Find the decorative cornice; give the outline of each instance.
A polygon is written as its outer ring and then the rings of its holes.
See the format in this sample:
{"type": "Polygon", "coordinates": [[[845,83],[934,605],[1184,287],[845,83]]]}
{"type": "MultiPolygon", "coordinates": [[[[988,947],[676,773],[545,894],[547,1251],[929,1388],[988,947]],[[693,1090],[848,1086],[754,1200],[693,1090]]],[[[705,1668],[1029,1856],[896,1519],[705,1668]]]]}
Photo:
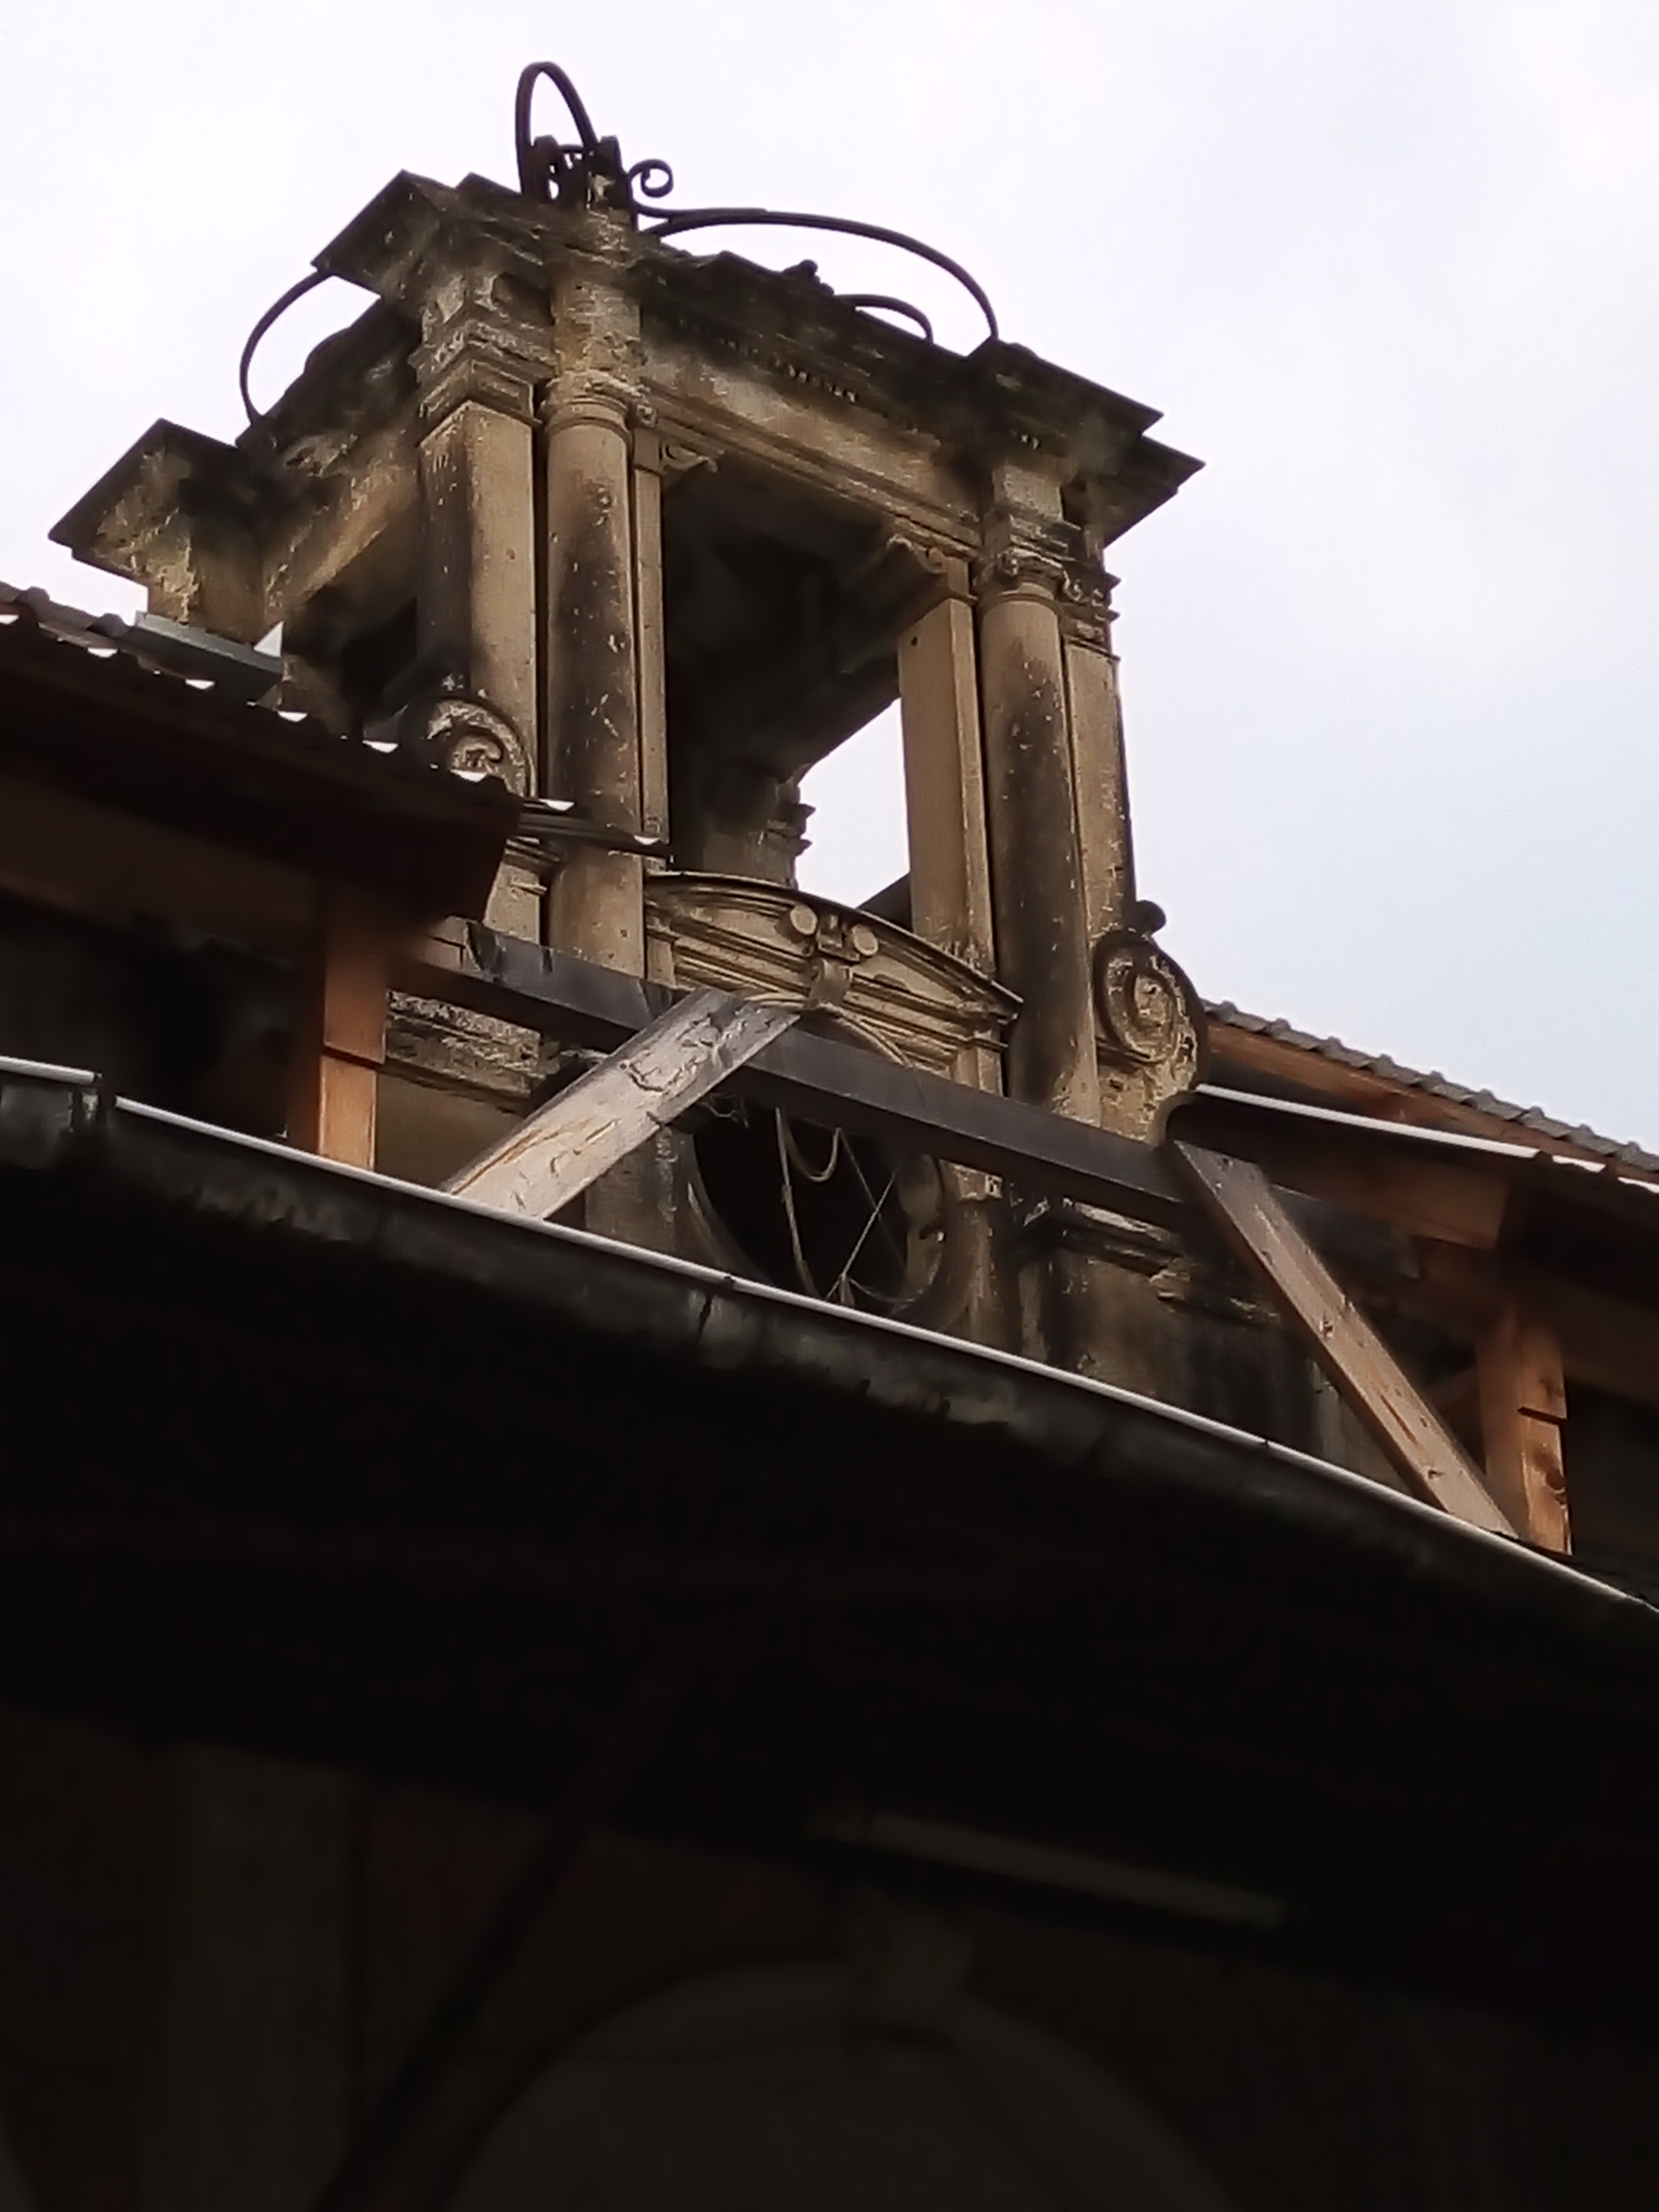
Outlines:
{"type": "Polygon", "coordinates": [[[847,1027],[894,1059],[951,1074],[964,1052],[1000,1051],[1020,1002],[1011,992],[949,954],[880,918],[792,887],[704,872],[655,874],[646,884],[647,927],[665,950],[667,971],[681,984],[711,982],[757,996],[832,1011],[847,1027]]]}
{"type": "Polygon", "coordinates": [[[526,423],[534,419],[536,391],[550,372],[552,357],[551,334],[544,316],[538,325],[524,306],[503,295],[509,290],[499,270],[486,266],[468,270],[441,269],[429,283],[422,305],[423,340],[410,356],[419,389],[423,429],[431,430],[461,404],[472,401],[526,423]]]}

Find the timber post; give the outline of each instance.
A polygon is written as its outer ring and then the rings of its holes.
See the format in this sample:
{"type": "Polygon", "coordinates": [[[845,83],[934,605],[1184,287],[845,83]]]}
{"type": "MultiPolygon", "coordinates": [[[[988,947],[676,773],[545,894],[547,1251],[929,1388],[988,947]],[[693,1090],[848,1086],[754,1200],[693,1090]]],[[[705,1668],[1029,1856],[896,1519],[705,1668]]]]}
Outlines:
{"type": "Polygon", "coordinates": [[[1567,1408],[1560,1338],[1548,1321],[1525,1302],[1510,1296],[1477,1339],[1476,1373],[1480,1424],[1488,1487],[1524,1536],[1542,1548],[1564,1554],[1571,1550],[1570,1521],[1561,1440],[1567,1408]]]}
{"type": "Polygon", "coordinates": [[[296,1016],[291,1055],[287,1134],[290,1145],[346,1164],[369,1168],[374,1166],[378,1083],[385,1060],[388,995],[393,952],[401,933],[393,918],[373,899],[345,887],[329,886],[322,893],[321,914],[313,943],[296,966],[296,1016]]]}

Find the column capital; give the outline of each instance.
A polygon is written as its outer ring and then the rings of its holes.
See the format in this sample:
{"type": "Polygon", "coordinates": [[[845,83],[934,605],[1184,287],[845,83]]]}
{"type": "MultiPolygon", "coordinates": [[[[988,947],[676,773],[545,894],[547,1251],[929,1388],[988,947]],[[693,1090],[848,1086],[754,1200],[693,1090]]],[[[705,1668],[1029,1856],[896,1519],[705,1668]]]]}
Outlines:
{"type": "Polygon", "coordinates": [[[548,385],[538,410],[543,425],[552,434],[582,423],[608,429],[625,438],[629,437],[635,417],[628,391],[598,378],[561,378],[548,385]]]}
{"type": "Polygon", "coordinates": [[[984,519],[981,553],[973,565],[972,578],[976,596],[982,601],[1018,597],[1057,604],[1062,597],[1069,571],[1076,563],[1078,549],[1077,530],[1059,518],[1027,507],[1000,502],[989,509],[984,519]]]}

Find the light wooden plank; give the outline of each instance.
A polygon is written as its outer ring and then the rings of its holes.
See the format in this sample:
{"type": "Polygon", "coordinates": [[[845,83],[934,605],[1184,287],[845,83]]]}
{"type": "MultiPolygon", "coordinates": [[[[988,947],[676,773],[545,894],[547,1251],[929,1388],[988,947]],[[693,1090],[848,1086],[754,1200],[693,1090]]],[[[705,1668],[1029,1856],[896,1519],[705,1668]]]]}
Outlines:
{"type": "Polygon", "coordinates": [[[1550,1327],[1560,1346],[1565,1376],[1574,1382],[1659,1408],[1659,1311],[1551,1274],[1546,1269],[1506,1256],[1501,1265],[1491,1255],[1421,1240],[1416,1248],[1421,1273],[1389,1287],[1394,1306],[1457,1335],[1472,1345],[1498,1319],[1509,1298],[1518,1297],[1550,1327]]]}
{"type": "Polygon", "coordinates": [[[539,1219],[550,1218],[607,1172],[788,1030],[798,1018],[796,1010],[703,988],[692,993],[549,1103],[448,1181],[446,1190],[499,1209],[539,1219]]]}
{"type": "Polygon", "coordinates": [[[1259,1166],[1178,1141],[1170,1148],[1235,1249],[1264,1283],[1306,1338],[1317,1358],[1419,1494],[1457,1516],[1493,1533],[1514,1535],[1517,1530],[1486,1491],[1478,1472],[1286,1211],[1259,1166]]]}
{"type": "Polygon", "coordinates": [[[1228,1157],[1248,1159],[1262,1168],[1273,1183],[1383,1222],[1408,1234],[1486,1252],[1495,1249],[1503,1232],[1515,1161],[1437,1153],[1414,1134],[1398,1132],[1385,1123],[1346,1126],[1275,1114],[1268,1101],[1259,1107],[1203,1093],[1179,1108],[1174,1127],[1182,1140],[1228,1157]]]}

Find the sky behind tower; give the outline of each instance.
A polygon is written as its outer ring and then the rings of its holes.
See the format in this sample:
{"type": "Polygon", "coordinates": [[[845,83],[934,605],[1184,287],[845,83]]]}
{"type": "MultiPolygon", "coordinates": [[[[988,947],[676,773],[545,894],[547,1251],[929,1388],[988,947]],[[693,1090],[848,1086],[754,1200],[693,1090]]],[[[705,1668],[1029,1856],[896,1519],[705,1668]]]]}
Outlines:
{"type": "MultiPolygon", "coordinates": [[[[481,0],[467,13],[431,0],[271,0],[255,12],[198,0],[85,1],[72,12],[16,11],[0,74],[0,188],[7,214],[0,377],[0,575],[96,607],[130,608],[135,595],[45,544],[52,521],[159,415],[234,435],[236,356],[254,319],[396,170],[510,176],[512,85],[524,60],[560,59],[629,155],[671,160],[683,200],[815,207],[909,228],[967,261],[995,299],[1006,334],[1166,412],[1159,434],[1207,463],[1174,502],[1113,549],[1141,880],[1171,914],[1166,940],[1205,992],[1659,1146],[1651,964],[1659,934],[1656,604],[1659,600],[1659,10],[1635,0],[1058,0],[1037,11],[950,0],[844,0],[829,16],[749,0],[573,10],[481,0]]],[[[891,760],[877,741],[814,783],[823,833],[815,879],[849,894],[873,888],[903,855],[891,760]]],[[[758,234],[730,241],[760,259],[815,255],[833,283],[903,291],[934,310],[946,343],[976,341],[972,306],[872,249],[758,234]]],[[[327,285],[274,334],[257,372],[265,399],[360,302],[327,285]]]]}

